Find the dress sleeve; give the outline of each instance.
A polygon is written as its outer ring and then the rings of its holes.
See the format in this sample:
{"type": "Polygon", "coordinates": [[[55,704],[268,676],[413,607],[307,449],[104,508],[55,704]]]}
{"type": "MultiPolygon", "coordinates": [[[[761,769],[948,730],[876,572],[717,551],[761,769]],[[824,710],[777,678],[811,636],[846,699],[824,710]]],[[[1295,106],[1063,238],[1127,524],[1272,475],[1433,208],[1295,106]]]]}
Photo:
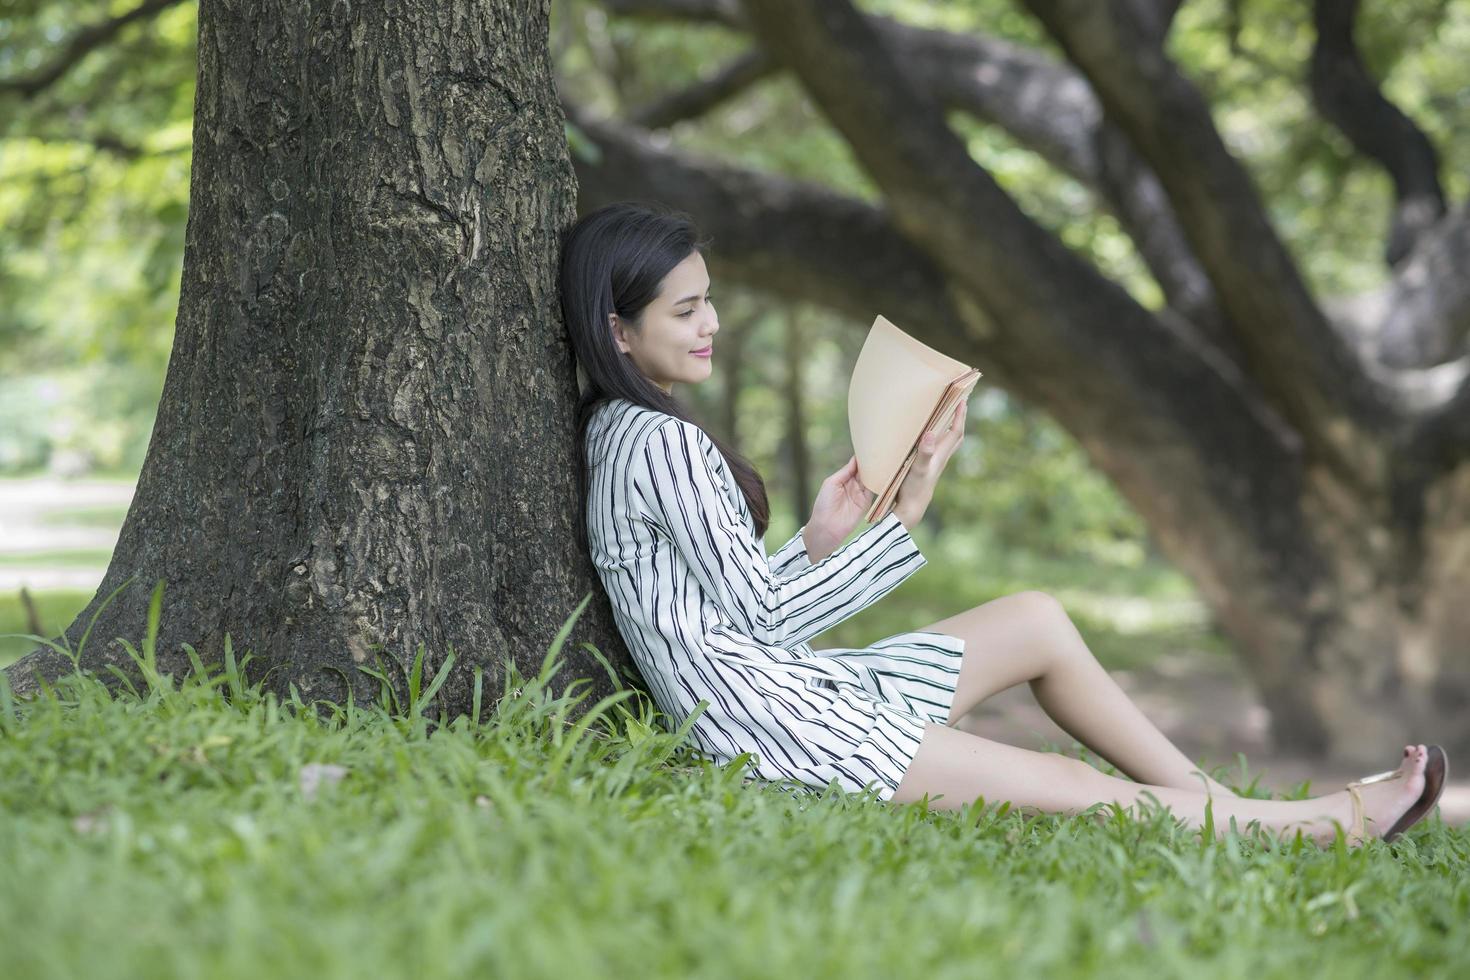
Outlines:
{"type": "Polygon", "coordinates": [[[672,417],[655,428],[645,441],[641,471],[635,475],[635,484],[651,522],[673,543],[703,588],[737,626],[759,642],[790,647],[809,640],[874,603],[927,563],[902,521],[892,511],[818,563],[777,576],[762,548],[723,489],[703,447],[709,438],[696,426],[672,417]]]}
{"type": "Polygon", "coordinates": [[[811,566],[803,535],[806,524],[803,525],[792,538],[783,544],[769,557],[768,564],[775,577],[784,577],[801,572],[811,566]]]}

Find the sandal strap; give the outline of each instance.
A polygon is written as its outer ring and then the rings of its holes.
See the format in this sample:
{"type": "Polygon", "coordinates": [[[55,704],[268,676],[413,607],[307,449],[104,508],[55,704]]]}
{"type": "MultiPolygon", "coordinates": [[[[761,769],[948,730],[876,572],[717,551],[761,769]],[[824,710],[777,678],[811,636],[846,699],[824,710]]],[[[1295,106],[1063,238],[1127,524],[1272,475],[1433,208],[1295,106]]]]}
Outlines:
{"type": "Polygon", "coordinates": [[[1404,777],[1405,773],[1402,769],[1396,769],[1367,776],[1354,782],[1352,785],[1363,785],[1371,783],[1375,783],[1404,777]]]}
{"type": "Polygon", "coordinates": [[[1358,790],[1359,782],[1349,783],[1347,788],[1353,803],[1353,826],[1349,840],[1349,844],[1358,844],[1364,841],[1366,837],[1365,823],[1364,818],[1365,810],[1363,802],[1358,790]]]}

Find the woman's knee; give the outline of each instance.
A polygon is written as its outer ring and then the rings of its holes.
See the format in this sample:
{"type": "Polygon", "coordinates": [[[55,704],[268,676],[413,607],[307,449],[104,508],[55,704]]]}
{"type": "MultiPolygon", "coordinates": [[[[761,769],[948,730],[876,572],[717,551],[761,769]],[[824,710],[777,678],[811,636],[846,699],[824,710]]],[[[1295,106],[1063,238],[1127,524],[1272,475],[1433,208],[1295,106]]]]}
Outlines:
{"type": "Polygon", "coordinates": [[[1049,593],[1038,590],[1027,590],[1013,595],[1022,604],[1027,622],[1037,636],[1046,638],[1044,646],[1048,653],[1061,652],[1067,655],[1076,652],[1079,647],[1073,641],[1077,635],[1077,628],[1061,602],[1049,593]]]}
{"type": "Polygon", "coordinates": [[[1025,590],[1012,594],[1011,598],[1023,605],[1027,615],[1039,621],[1047,621],[1068,617],[1062,602],[1049,593],[1041,590],[1025,590]]]}
{"type": "Polygon", "coordinates": [[[1061,602],[1049,593],[1039,590],[1026,590],[1006,596],[1011,605],[1010,613],[1013,623],[1028,640],[1028,644],[1036,653],[1049,661],[1059,650],[1066,652],[1069,645],[1058,640],[1075,628],[1061,602]]]}

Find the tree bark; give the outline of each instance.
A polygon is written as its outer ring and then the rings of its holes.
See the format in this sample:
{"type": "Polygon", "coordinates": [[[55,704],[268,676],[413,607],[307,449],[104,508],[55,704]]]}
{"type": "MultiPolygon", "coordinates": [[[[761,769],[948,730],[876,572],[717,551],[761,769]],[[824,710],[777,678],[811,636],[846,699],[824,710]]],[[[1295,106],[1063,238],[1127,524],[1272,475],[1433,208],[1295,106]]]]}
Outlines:
{"type": "MultiPolygon", "coordinates": [[[[549,2],[385,3],[256,6],[208,0],[200,5],[193,164],[181,300],[162,401],[140,481],[99,594],[64,634],[74,648],[94,613],[98,618],[82,666],[133,668],[114,636],[139,641],[153,584],[165,582],[158,668],[185,673],[184,642],[217,660],[225,635],[255,656],[249,675],[307,698],[373,697],[379,683],[364,673],[382,656],[401,695],[404,669],[422,645],[430,677],[452,648],[458,662],[440,703],[451,716],[469,705],[473,665],[484,667],[487,704],[502,690],[502,658],[534,675],[555,635],[583,599],[593,596],[562,651],[570,677],[591,677],[589,704],[612,688],[606,672],[578,641],[591,641],[616,665],[629,663],[591,563],[567,544],[582,513],[574,478],[576,381],[555,287],[560,235],[575,215],[575,187],[547,50],[549,2]],[[106,610],[100,600],[124,585],[106,610]]],[[[32,652],[10,670],[20,693],[71,666],[52,652],[32,652]]]]}

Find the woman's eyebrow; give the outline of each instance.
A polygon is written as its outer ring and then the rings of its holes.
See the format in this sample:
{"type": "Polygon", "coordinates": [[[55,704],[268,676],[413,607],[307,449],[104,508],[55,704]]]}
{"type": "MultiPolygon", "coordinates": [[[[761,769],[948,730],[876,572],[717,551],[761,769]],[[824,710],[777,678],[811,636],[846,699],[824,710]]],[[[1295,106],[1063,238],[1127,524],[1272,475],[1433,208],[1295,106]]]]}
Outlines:
{"type": "MultiPolygon", "coordinates": [[[[687,302],[690,302],[698,298],[700,294],[693,294],[675,301],[672,305],[677,306],[687,302]]],[[[711,289],[706,288],[705,293],[707,294],[711,289]]]]}

